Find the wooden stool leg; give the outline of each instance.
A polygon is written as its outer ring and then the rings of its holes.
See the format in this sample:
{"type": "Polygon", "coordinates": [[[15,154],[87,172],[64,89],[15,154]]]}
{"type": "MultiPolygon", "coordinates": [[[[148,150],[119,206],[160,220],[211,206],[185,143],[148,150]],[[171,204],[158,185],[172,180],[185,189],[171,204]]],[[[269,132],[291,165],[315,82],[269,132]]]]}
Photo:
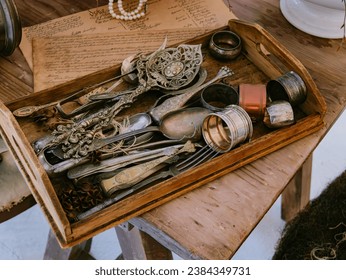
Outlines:
{"type": "Polygon", "coordinates": [[[126,260],[173,260],[172,252],[159,243],[149,235],[128,223],[125,223],[115,228],[120,246],[122,250],[123,258],[126,260]]]}
{"type": "Polygon", "coordinates": [[[90,239],[75,246],[71,248],[62,249],[59,244],[56,238],[52,232],[53,231],[49,231],[48,239],[46,248],[44,256],[44,260],[78,260],[76,259],[83,260],[90,260],[95,259],[89,254],[91,247],[92,239],[90,239]]]}
{"type": "Polygon", "coordinates": [[[282,211],[281,216],[286,222],[289,221],[296,216],[296,214],[300,211],[309,203],[310,199],[311,178],[312,170],[312,153],[304,163],[289,183],[282,194],[282,211]]]}

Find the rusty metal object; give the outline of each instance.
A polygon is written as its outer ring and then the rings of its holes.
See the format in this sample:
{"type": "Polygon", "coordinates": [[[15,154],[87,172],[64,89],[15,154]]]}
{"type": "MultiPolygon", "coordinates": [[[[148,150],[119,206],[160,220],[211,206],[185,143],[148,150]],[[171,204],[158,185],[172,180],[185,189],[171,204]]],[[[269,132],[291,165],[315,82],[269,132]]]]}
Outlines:
{"type": "Polygon", "coordinates": [[[20,43],[22,36],[22,31],[20,18],[16,7],[14,2],[10,0],[0,0],[0,54],[6,56],[11,55],[20,43]]]}
{"type": "Polygon", "coordinates": [[[263,121],[266,126],[270,128],[278,128],[290,125],[294,123],[295,123],[294,113],[293,109],[291,105],[288,101],[281,100],[279,101],[274,101],[266,107],[264,119],[263,121]]]}

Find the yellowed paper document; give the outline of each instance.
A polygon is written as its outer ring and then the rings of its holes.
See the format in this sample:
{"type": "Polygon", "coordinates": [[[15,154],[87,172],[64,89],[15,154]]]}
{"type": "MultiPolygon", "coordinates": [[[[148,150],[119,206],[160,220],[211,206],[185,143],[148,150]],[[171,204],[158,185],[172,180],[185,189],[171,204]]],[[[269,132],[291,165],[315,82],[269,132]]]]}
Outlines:
{"type": "Polygon", "coordinates": [[[209,30],[198,28],[191,29],[165,30],[151,31],[149,30],[140,32],[136,31],[101,34],[93,34],[78,36],[72,36],[33,39],[33,44],[34,78],[34,86],[36,92],[65,82],[121,63],[127,57],[140,52],[144,53],[151,52],[159,48],[166,38],[168,39],[168,44],[174,44],[194,37],[209,30]]]}
{"type": "MultiPolygon", "coordinates": [[[[124,39],[128,40],[128,47],[134,50],[147,49],[147,43],[150,49],[159,46],[163,40],[163,30],[168,36],[170,31],[177,40],[183,41],[198,34],[202,34],[208,29],[214,29],[226,25],[229,19],[235,17],[222,0],[192,0],[188,1],[182,0],[148,0],[148,12],[144,18],[133,21],[123,21],[114,19],[110,16],[107,6],[100,7],[83,12],[64,17],[23,29],[23,36],[20,47],[29,64],[34,71],[35,92],[87,74],[86,65],[94,64],[90,72],[106,68],[104,62],[113,61],[117,63],[117,59],[124,59],[129,52],[124,53],[124,39]],[[83,56],[83,62],[70,61],[69,52],[79,52],[81,47],[86,52],[92,50],[92,61],[87,60],[88,55],[83,56]],[[91,40],[83,35],[97,34],[98,43],[94,43],[91,49],[82,43],[78,44],[77,40],[91,40]],[[55,43],[60,46],[59,59],[50,51],[55,43]],[[154,36],[145,39],[145,31],[155,31],[162,31],[154,36]],[[56,67],[69,69],[69,73],[58,74],[56,67]],[[120,36],[119,32],[132,34],[132,38],[125,36],[120,36]],[[141,40],[137,40],[138,34],[132,31],[142,31],[141,40]],[[57,37],[55,41],[39,39],[37,38],[50,38],[57,37]],[[102,50],[96,52],[97,44],[102,45],[102,50]],[[34,37],[36,42],[34,49],[32,44],[34,37]],[[49,65],[55,65],[55,68],[45,68],[49,65]],[[176,35],[180,28],[182,36],[176,35]],[[98,62],[94,57],[98,55],[98,62]],[[116,35],[113,39],[112,33],[116,35]],[[120,53],[114,57],[116,52],[120,53]],[[119,41],[119,47],[116,46],[119,41]]],[[[170,43],[177,43],[171,39],[170,43]]]]}

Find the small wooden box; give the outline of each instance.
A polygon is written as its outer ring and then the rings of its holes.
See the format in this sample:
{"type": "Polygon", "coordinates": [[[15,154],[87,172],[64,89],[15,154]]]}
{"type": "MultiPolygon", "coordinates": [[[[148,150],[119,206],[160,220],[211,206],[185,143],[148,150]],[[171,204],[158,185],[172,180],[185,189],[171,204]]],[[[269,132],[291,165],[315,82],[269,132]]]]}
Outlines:
{"type": "Polygon", "coordinates": [[[88,239],[99,233],[141,214],[219,177],[308,135],[323,127],[323,118],[326,111],[326,104],[310,75],[302,64],[286,49],[260,26],[238,20],[231,20],[225,29],[230,29],[241,37],[243,44],[242,54],[234,61],[224,62],[216,60],[208,53],[207,45],[213,32],[197,38],[187,43],[192,44],[202,44],[204,59],[203,66],[208,70],[208,78],[214,76],[222,65],[228,65],[236,74],[225,80],[231,84],[250,83],[265,83],[291,70],[296,72],[304,81],[307,87],[308,95],[306,101],[298,107],[299,115],[297,122],[290,126],[274,130],[266,129],[255,129],[254,135],[251,141],[236,148],[188,171],[149,187],[103,209],[83,220],[71,223],[65,213],[56,193],[56,188],[40,163],[31,145],[32,142],[46,134],[43,130],[29,118],[16,119],[12,113],[16,109],[26,106],[43,104],[63,98],[82,88],[108,79],[121,72],[118,65],[71,82],[57,86],[55,88],[39,92],[8,104],[0,104],[0,133],[14,156],[18,166],[37,202],[46,216],[62,247],[69,247],[88,239]]]}

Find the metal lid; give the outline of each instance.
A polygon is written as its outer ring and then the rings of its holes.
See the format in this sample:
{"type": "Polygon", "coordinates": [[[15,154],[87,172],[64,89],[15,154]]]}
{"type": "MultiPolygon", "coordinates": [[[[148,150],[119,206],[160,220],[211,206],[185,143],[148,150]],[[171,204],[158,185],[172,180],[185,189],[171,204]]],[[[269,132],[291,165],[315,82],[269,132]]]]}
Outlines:
{"type": "Polygon", "coordinates": [[[0,54],[6,56],[11,55],[18,46],[21,40],[22,36],[22,32],[21,23],[16,6],[11,0],[0,0],[0,54]]]}

